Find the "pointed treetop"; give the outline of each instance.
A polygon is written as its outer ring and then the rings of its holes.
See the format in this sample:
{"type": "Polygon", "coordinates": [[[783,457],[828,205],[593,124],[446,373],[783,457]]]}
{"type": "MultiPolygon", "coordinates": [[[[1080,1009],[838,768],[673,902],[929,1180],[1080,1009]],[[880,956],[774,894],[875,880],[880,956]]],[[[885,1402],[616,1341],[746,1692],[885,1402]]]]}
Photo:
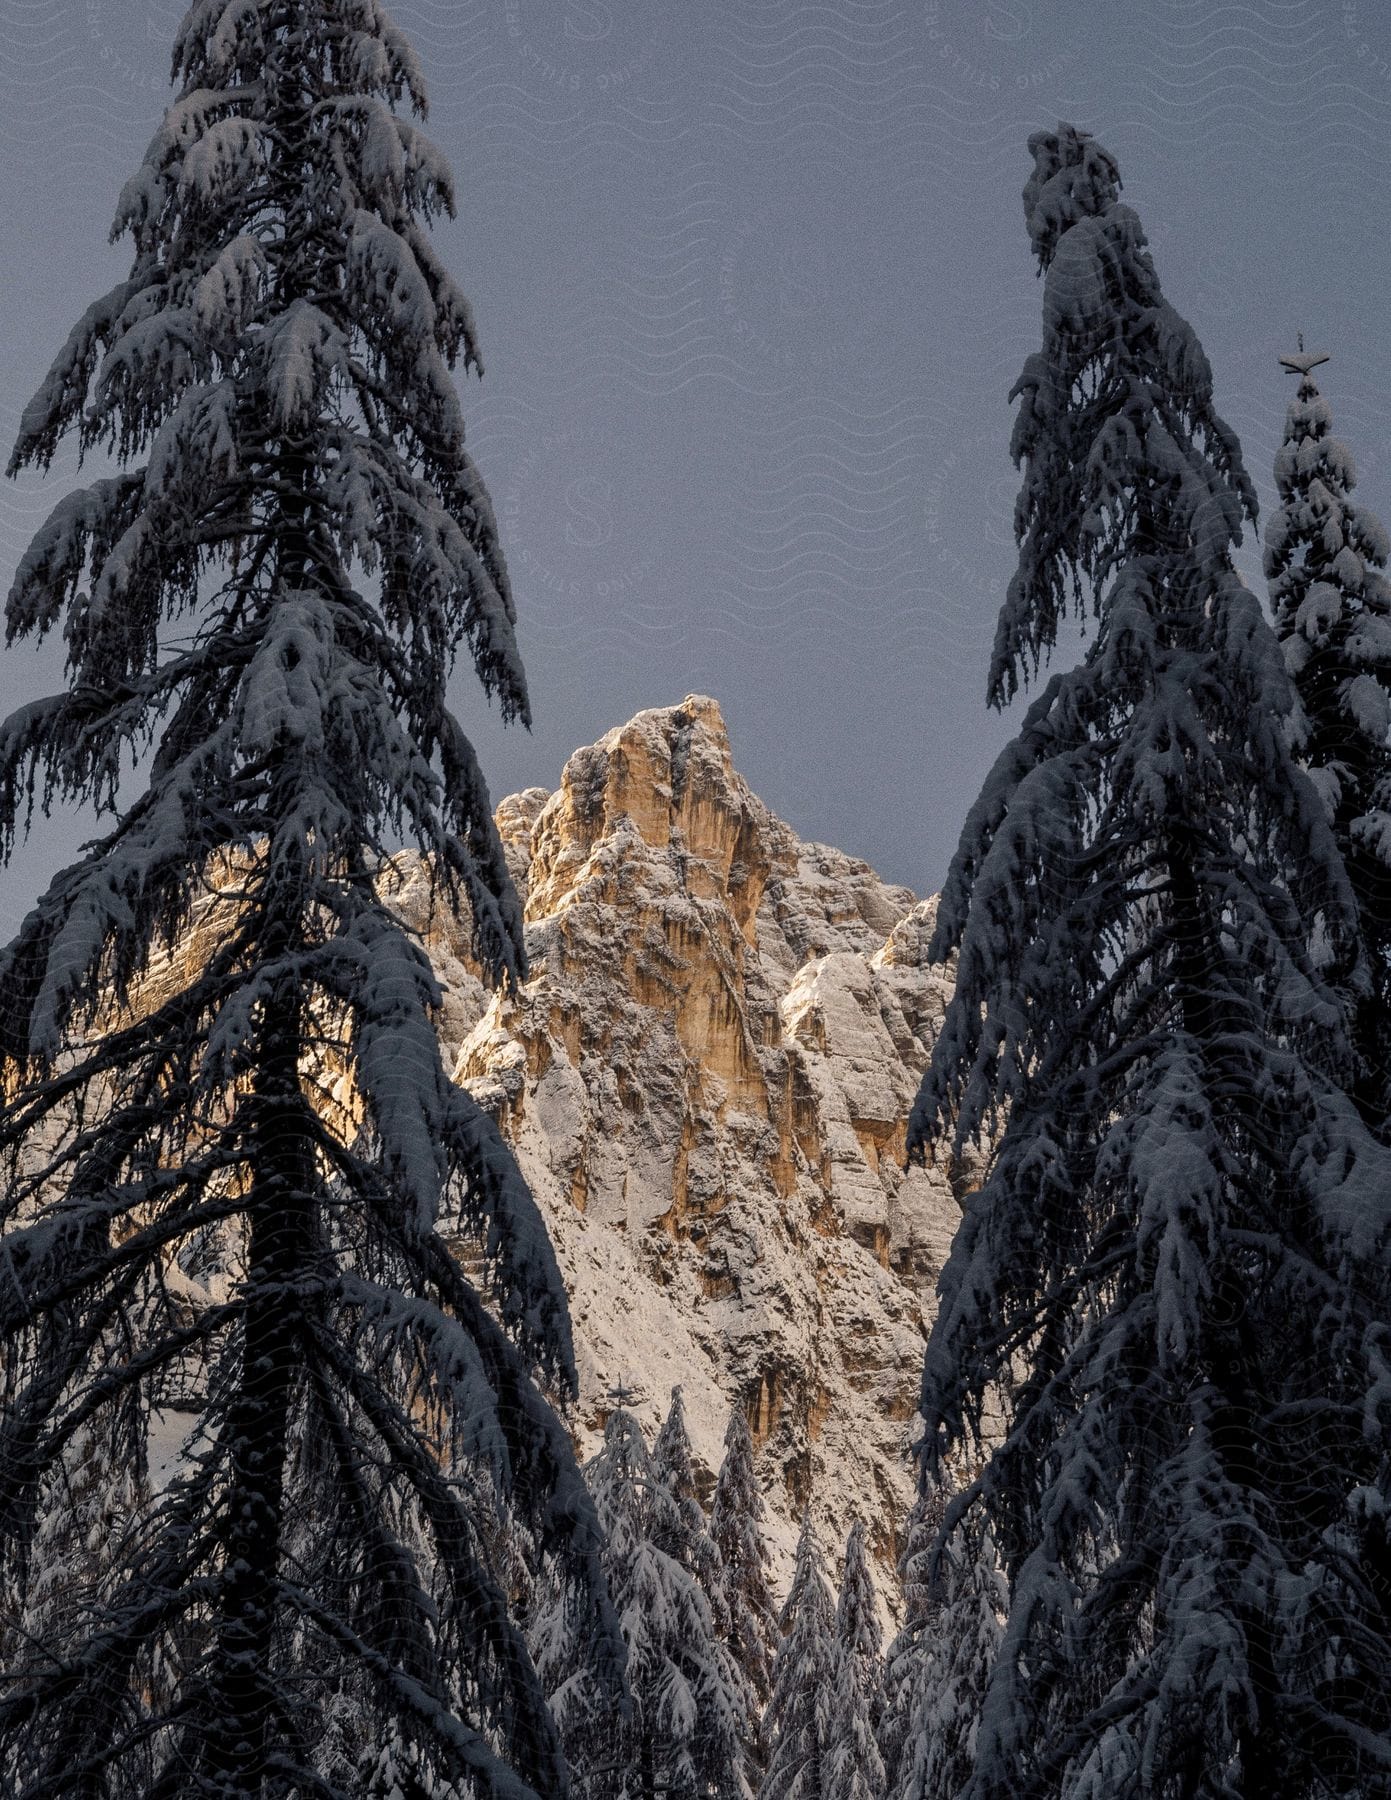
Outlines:
{"type": "Polygon", "coordinates": [[[653,1447],[654,1463],[680,1499],[688,1491],[694,1496],[695,1490],[692,1460],[693,1454],[685,1421],[683,1391],[680,1385],[671,1387],[669,1411],[657,1434],[653,1447]]]}
{"type": "Polygon", "coordinates": [[[1104,216],[1118,201],[1121,185],[1116,159],[1089,134],[1068,122],[1059,122],[1056,131],[1038,131],[1027,142],[1035,164],[1022,195],[1028,230],[1042,271],[1048,267],[1063,233],[1082,218],[1104,216]]]}
{"type": "Polygon", "coordinates": [[[821,1578],[820,1551],[812,1521],[809,1503],[802,1512],[795,1558],[792,1588],[783,1609],[785,1615],[791,1606],[792,1598],[800,1582],[806,1582],[813,1570],[821,1578]]]}
{"type": "Polygon", "coordinates": [[[846,1541],[842,1577],[836,1608],[836,1631],[843,1653],[876,1663],[882,1650],[882,1630],[879,1621],[866,1543],[865,1528],[862,1521],[856,1519],[846,1541]]]}
{"type": "Polygon", "coordinates": [[[683,1390],[679,1384],[671,1388],[669,1412],[658,1433],[653,1449],[654,1463],[677,1499],[698,1501],[693,1462],[693,1452],[685,1420],[683,1390]]]}
{"type": "Polygon", "coordinates": [[[1315,368],[1331,360],[1328,353],[1305,352],[1303,345],[1303,333],[1298,335],[1298,352],[1293,355],[1280,356],[1279,360],[1281,365],[1286,371],[1306,376],[1315,368]]]}

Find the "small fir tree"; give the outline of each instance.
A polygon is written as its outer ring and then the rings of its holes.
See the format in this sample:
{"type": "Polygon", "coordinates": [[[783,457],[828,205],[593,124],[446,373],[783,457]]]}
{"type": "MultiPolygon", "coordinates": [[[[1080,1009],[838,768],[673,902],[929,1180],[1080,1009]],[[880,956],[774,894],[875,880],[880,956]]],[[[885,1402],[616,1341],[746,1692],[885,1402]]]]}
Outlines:
{"type": "Polygon", "coordinates": [[[451,1781],[439,1779],[397,1723],[388,1728],[385,1744],[364,1750],[359,1760],[360,1784],[358,1789],[364,1800],[472,1800],[467,1792],[461,1792],[451,1781]]]}
{"type": "Polygon", "coordinates": [[[695,1479],[693,1453],[686,1424],[682,1388],[678,1385],[672,1388],[669,1411],[654,1443],[652,1457],[654,1469],[675,1503],[675,1516],[679,1523],[678,1535],[664,1547],[687,1567],[696,1579],[710,1607],[716,1633],[727,1641],[730,1625],[718,1550],[713,1540],[695,1479]]]}
{"type": "Polygon", "coordinates": [[[895,1780],[884,1789],[890,1800],[953,1800],[966,1790],[973,1769],[977,1733],[1007,1607],[1007,1595],[987,1526],[975,1520],[941,1548],[934,1588],[937,1598],[916,1637],[910,1685],[909,1727],[901,1748],[895,1780]]]}
{"type": "Polygon", "coordinates": [[[778,1636],[777,1615],[769,1583],[768,1559],[763,1530],[765,1507],[755,1471],[753,1443],[744,1409],[737,1402],[732,1408],[724,1439],[724,1455],[716,1482],[710,1517],[710,1529],[720,1560],[731,1647],[747,1677],[761,1709],[771,1693],[772,1660],[778,1636]]]}
{"type": "Polygon", "coordinates": [[[882,1707],[878,1738],[885,1774],[885,1792],[892,1797],[898,1793],[904,1760],[918,1707],[915,1694],[921,1656],[925,1653],[925,1634],[941,1605],[941,1575],[934,1575],[934,1554],[945,1507],[945,1489],[935,1485],[929,1492],[918,1494],[909,1512],[899,1570],[903,1607],[903,1622],[886,1651],[882,1707]]]}
{"type": "Polygon", "coordinates": [[[1331,411],[1311,373],[1329,358],[1303,351],[1302,337],[1298,354],[1280,359],[1300,379],[1274,465],[1280,503],[1268,521],[1265,537],[1265,568],[1278,635],[1308,723],[1301,755],[1319,787],[1355,895],[1371,977],[1365,991],[1351,993],[1358,1064],[1348,1087],[1368,1125],[1385,1139],[1391,1127],[1391,750],[1391,588],[1384,573],[1390,546],[1380,519],[1350,497],[1358,479],[1351,450],[1332,433],[1331,411]]]}
{"type": "Polygon", "coordinates": [[[621,1403],[608,1416],[602,1450],[584,1468],[604,1535],[604,1563],[627,1654],[627,1706],[616,1708],[589,1656],[581,1616],[563,1593],[551,1589],[540,1609],[535,1632],[536,1655],[582,1800],[655,1800],[659,1794],[694,1800],[748,1800],[741,1739],[744,1711],[740,1671],[716,1632],[707,1599],[691,1571],[672,1547],[681,1545],[686,1526],[679,1507],[654,1465],[635,1416],[621,1403]]]}
{"type": "Polygon", "coordinates": [[[81,1645],[94,1620],[105,1616],[118,1590],[128,1549],[127,1540],[149,1502],[146,1442],[138,1409],[128,1396],[99,1423],[76,1430],[66,1443],[62,1459],[48,1471],[36,1509],[37,1525],[20,1622],[19,1641],[57,1672],[68,1654],[81,1645]]]}
{"type": "Polygon", "coordinates": [[[854,1661],[860,1686],[868,1693],[876,1691],[881,1680],[883,1637],[867,1551],[864,1524],[857,1520],[848,1533],[836,1609],[836,1635],[842,1654],[854,1661]]]}
{"type": "Polygon", "coordinates": [[[778,1623],[781,1635],[774,1662],[772,1694],[762,1722],[767,1764],[758,1792],[758,1800],[830,1800],[832,1772],[830,1765],[835,1700],[840,1679],[833,1602],[823,1574],[808,1511],[804,1517],[798,1543],[792,1584],[778,1623]]]}
{"type": "Polygon", "coordinates": [[[865,1544],[864,1526],[857,1520],[848,1536],[835,1617],[837,1685],[830,1726],[829,1793],[831,1800],[883,1800],[885,1773],[875,1734],[882,1700],[882,1634],[865,1544]]]}
{"type": "Polygon", "coordinates": [[[711,1505],[710,1532],[719,1558],[724,1617],[727,1621],[727,1643],[743,1675],[747,1712],[743,1732],[750,1785],[756,1787],[766,1761],[761,1726],[762,1714],[771,1693],[773,1653],[777,1638],[777,1615],[770,1591],[767,1552],[762,1528],[765,1509],[754,1466],[754,1448],[745,1413],[737,1401],[731,1411],[724,1439],[724,1452],[711,1505]]]}

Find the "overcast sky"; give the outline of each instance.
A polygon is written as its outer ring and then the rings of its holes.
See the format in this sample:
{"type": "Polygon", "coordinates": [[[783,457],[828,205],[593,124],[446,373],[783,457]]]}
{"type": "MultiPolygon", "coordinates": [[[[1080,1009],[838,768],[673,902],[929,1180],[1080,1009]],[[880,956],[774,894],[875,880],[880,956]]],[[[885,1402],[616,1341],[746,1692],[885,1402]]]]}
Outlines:
{"type": "MultiPolygon", "coordinates": [[[[1391,237],[1391,8],[1382,0],[835,0],[704,0],[398,0],[392,11],[421,51],[432,89],[431,129],[455,168],[462,206],[441,247],[475,305],[487,370],[464,394],[473,450],[498,506],[537,717],[533,734],[499,730],[470,681],[456,695],[495,794],[556,779],[566,754],[641,709],[705,690],[722,702],[742,773],[802,834],[840,845],[923,893],[941,881],[965,809],[1010,725],[984,708],[985,660],[1012,556],[1008,389],[1037,338],[1039,293],[1019,206],[1029,131],[1066,117],[1095,132],[1116,156],[1169,297],[1195,325],[1215,367],[1218,405],[1239,433],[1265,509],[1288,391],[1276,360],[1300,331],[1334,356],[1323,383],[1362,472],[1362,498],[1391,520],[1391,237]]],[[[158,123],[182,0],[0,0],[0,436],[8,453],[20,411],[80,310],[126,271],[129,250],[105,242],[116,195],[158,123]]],[[[28,479],[0,490],[0,582],[75,471],[67,455],[44,482],[28,479]]],[[[3,935],[81,835],[78,821],[47,825],[0,880],[3,935]]],[[[0,652],[0,711],[57,683],[57,659],[0,652]]]]}

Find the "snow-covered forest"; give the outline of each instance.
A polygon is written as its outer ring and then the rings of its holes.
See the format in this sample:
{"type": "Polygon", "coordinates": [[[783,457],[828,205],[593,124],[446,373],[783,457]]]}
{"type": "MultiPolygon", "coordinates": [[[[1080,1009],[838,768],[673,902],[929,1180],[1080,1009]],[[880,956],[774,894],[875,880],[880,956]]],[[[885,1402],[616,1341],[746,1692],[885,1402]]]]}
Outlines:
{"type": "MultiPolygon", "coordinates": [[[[804,844],[763,868],[745,799],[720,854],[732,925],[720,939],[699,844],[673,844],[675,930],[650,942],[641,808],[658,788],[673,805],[717,755],[709,701],[669,715],[663,781],[588,753],[568,775],[569,839],[523,793],[496,810],[457,701],[456,669],[526,725],[525,597],[464,422],[482,357],[469,301],[430,236],[462,192],[427,130],[426,69],[379,0],[194,0],[172,43],[174,97],[116,206],[129,274],[83,310],[20,421],[8,472],[45,471],[71,445],[106,472],[56,492],[5,604],[9,643],[62,640],[64,683],[0,724],[0,853],[20,867],[28,833],[56,808],[93,806],[101,829],[37,897],[0,959],[0,1791],[19,1800],[564,1800],[1383,1800],[1391,1791],[1391,552],[1318,384],[1325,353],[1296,341],[1259,594],[1234,561],[1257,496],[1194,326],[1171,305],[1112,152],[1069,122],[1028,138],[1020,258],[1040,275],[1041,333],[1013,388],[1017,566],[1000,611],[986,699],[1020,719],[965,820],[941,900],[886,918],[869,870],[804,844]],[[960,1213],[936,1280],[917,1417],[901,1421],[914,1498],[889,1523],[869,1441],[829,1542],[814,1446],[835,1398],[818,1360],[774,1492],[771,1447],[795,1369],[725,1379],[719,1454],[700,1454],[679,1382],[654,1434],[625,1382],[580,1417],[592,1346],[572,1329],[573,1249],[522,1173],[520,1103],[556,1070],[551,1117],[574,1123],[583,1084],[503,1031],[531,981],[540,898],[618,782],[633,815],[603,841],[605,945],[644,934],[631,977],[646,993],[697,993],[719,1128],[767,1167],[767,1259],[843,1234],[863,1252],[848,1313],[804,1290],[811,1330],[860,1336],[895,1280],[922,1272],[888,1228],[802,1186],[819,1106],[840,1133],[823,1164],[880,1171],[899,1216],[928,1164],[960,1213]],[[785,1131],[755,1114],[766,1069],[745,1018],[717,1057],[714,1020],[747,975],[762,904],[776,911],[787,990],[761,1017],[829,1058],[834,1021],[863,1005],[922,1081],[912,1111],[860,1060],[855,1103],[787,1062],[785,1131]],[[444,1058],[448,992],[426,945],[444,919],[487,1009],[472,1081],[444,1058]],[[904,971],[923,967],[951,995],[929,1029],[904,971]],[[858,893],[869,956],[836,937],[848,882],[858,893]],[[780,1561],[770,1527],[793,1508],[797,1537],[780,1561]]],[[[737,1164],[681,1127],[682,1188],[650,1208],[652,1280],[675,1287],[674,1243],[712,1235],[737,1164]]],[[[701,1266],[703,1299],[742,1305],[753,1258],[701,1266]]],[[[613,1036],[583,1066],[633,1113],[658,1103],[629,1093],[613,1036]]],[[[564,1172],[577,1215],[603,1184],[577,1164],[564,1172]]],[[[560,968],[582,943],[555,927],[543,951],[560,968]]],[[[853,1340],[837,1369],[875,1396],[853,1340]]]]}

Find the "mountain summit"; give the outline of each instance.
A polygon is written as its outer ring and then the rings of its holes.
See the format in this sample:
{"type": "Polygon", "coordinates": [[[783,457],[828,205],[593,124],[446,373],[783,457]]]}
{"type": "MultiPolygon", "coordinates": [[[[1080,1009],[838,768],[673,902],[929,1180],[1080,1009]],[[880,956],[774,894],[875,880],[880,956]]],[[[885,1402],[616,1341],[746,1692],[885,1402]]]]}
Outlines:
{"type": "Polygon", "coordinates": [[[906,1120],[950,989],[943,973],[924,964],[935,908],[838,850],[802,841],[757,798],[734,769],[725,724],[714,700],[691,695],[676,706],[646,711],[570,758],[554,794],[536,787],[503,800],[496,815],[525,910],[529,977],[516,997],[490,994],[470,969],[466,923],[429,916],[420,868],[402,858],[391,880],[396,906],[423,931],[445,992],[445,1060],[501,1123],[547,1220],[572,1302],[582,1389],[578,1427],[591,1450],[620,1381],[649,1426],[665,1413],[670,1387],[682,1383],[695,1453],[713,1476],[730,1404],[742,1403],[756,1440],[778,1575],[789,1575],[798,1517],[809,1502],[826,1543],[840,1542],[856,1517],[866,1522],[882,1582],[893,1565],[895,1532],[912,1498],[910,1446],[933,1288],[959,1215],[945,1171],[903,1170],[906,1120]]]}

